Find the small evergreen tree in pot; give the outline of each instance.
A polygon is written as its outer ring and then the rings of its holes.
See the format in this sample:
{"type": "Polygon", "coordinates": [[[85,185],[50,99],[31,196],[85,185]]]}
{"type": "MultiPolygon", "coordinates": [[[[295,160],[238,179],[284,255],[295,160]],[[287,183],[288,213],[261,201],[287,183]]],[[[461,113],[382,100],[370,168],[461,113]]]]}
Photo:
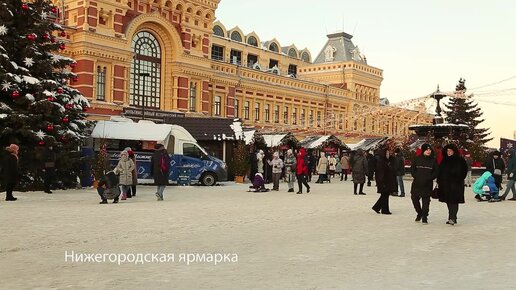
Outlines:
{"type": "Polygon", "coordinates": [[[236,182],[243,182],[244,178],[246,175],[249,168],[248,149],[244,141],[237,141],[236,146],[234,152],[233,159],[231,163],[231,171],[234,173],[236,182]]]}

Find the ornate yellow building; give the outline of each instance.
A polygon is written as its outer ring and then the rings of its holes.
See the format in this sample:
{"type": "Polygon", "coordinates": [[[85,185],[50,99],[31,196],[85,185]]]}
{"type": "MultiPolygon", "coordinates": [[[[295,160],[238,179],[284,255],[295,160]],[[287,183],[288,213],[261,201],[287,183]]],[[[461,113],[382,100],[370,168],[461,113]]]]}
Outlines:
{"type": "Polygon", "coordinates": [[[369,136],[407,135],[409,124],[430,122],[432,118],[419,112],[380,105],[380,86],[383,79],[381,69],[371,66],[353,43],[349,34],[337,33],[328,35],[328,41],[315,60],[307,49],[300,50],[294,45],[281,45],[277,39],[263,40],[254,32],[246,34],[238,27],[228,29],[220,21],[214,21],[219,0],[54,0],[60,9],[61,20],[67,28],[68,45],[65,53],[78,61],[74,70],[79,76],[74,85],[90,100],[91,106],[89,112],[91,119],[105,119],[112,115],[143,113],[148,118],[162,119],[174,115],[217,117],[241,118],[245,125],[252,125],[264,131],[290,131],[300,136],[320,134],[333,134],[347,139],[369,136]]]}

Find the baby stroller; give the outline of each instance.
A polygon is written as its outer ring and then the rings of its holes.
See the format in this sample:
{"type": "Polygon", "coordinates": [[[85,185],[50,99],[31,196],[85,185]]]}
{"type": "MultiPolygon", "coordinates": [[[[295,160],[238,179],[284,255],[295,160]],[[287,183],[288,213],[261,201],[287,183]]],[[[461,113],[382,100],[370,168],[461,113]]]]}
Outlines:
{"type": "Polygon", "coordinates": [[[499,190],[496,186],[494,178],[490,172],[486,170],[481,177],[477,179],[473,185],[473,191],[478,202],[484,201],[495,202],[500,201],[499,196],[499,190]]]}
{"type": "Polygon", "coordinates": [[[120,194],[119,179],[117,175],[112,171],[108,171],[99,181],[97,189],[98,193],[101,198],[101,204],[106,204],[108,199],[114,199],[113,203],[118,203],[119,198],[120,194]]]}

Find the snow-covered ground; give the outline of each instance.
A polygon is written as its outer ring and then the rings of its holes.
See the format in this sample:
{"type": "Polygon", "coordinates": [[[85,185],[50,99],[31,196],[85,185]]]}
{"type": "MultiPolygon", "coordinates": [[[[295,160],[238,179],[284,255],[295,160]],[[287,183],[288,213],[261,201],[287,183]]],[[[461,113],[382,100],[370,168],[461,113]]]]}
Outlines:
{"type": "MultiPolygon", "coordinates": [[[[286,192],[286,184],[282,183],[280,192],[246,193],[247,186],[229,182],[217,187],[167,187],[164,202],[156,202],[152,186],[139,186],[137,197],[117,204],[99,205],[97,193],[93,189],[60,191],[50,195],[41,192],[15,193],[19,200],[11,203],[0,201],[0,289],[239,289],[327,289],[331,288],[354,289],[513,289],[516,284],[514,244],[516,240],[516,202],[508,201],[496,203],[476,202],[468,187],[466,204],[460,207],[458,225],[446,225],[447,210],[445,205],[433,200],[428,225],[414,222],[415,214],[409,198],[391,198],[391,216],[377,214],[370,209],[378,196],[373,188],[366,188],[366,196],[353,196],[351,182],[334,181],[330,184],[312,184],[312,193],[300,195],[286,192]],[[120,254],[142,254],[144,264],[109,262],[120,254]],[[208,254],[226,253],[231,259],[238,255],[238,261],[210,262],[208,254]],[[179,259],[182,254],[205,255],[189,264],[179,259]],[[65,253],[84,254],[82,263],[69,257],[65,261],[65,253]],[[162,255],[174,254],[174,261],[158,262],[162,255]],[[88,254],[98,254],[103,257],[97,260],[88,254]],[[159,254],[154,261],[149,254],[159,254]]],[[[406,189],[411,185],[407,179],[406,189]]]]}

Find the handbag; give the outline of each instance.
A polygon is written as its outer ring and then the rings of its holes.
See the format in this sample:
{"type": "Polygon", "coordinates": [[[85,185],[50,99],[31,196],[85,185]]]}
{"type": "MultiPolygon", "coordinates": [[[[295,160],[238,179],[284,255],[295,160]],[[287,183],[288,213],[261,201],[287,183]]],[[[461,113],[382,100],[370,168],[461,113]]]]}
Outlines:
{"type": "Polygon", "coordinates": [[[430,198],[438,199],[439,197],[439,189],[437,185],[432,191],[430,196],[432,197],[430,198]]]}

